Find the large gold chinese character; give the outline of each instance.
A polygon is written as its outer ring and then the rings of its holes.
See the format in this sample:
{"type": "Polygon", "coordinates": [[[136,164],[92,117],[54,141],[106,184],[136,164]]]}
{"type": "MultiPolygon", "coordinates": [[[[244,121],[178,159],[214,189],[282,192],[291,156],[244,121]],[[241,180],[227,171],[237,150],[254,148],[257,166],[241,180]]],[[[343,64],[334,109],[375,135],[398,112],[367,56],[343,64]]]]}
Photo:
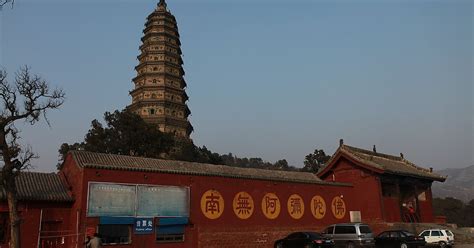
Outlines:
{"type": "Polygon", "coordinates": [[[324,218],[326,211],[326,204],[324,200],[321,196],[317,195],[313,197],[311,201],[311,211],[313,215],[316,219],[320,219],[324,218]]]}
{"type": "Polygon", "coordinates": [[[235,195],[233,202],[233,208],[234,212],[238,218],[243,219],[247,219],[253,214],[254,208],[254,203],[252,198],[248,193],[244,192],[240,192],[235,195]]]}
{"type": "Polygon", "coordinates": [[[220,193],[218,191],[214,190],[208,190],[202,195],[201,200],[201,208],[202,212],[207,218],[212,219],[216,219],[220,217],[224,210],[224,200],[220,193]]]}
{"type": "Polygon", "coordinates": [[[334,216],[338,219],[340,219],[344,218],[346,210],[345,202],[344,201],[341,197],[337,196],[333,198],[331,205],[332,212],[334,216]]]}
{"type": "Polygon", "coordinates": [[[216,195],[213,195],[213,193],[209,194],[211,195],[206,196],[205,209],[206,212],[210,212],[212,214],[219,213],[220,211],[220,206],[219,202],[220,196],[216,195]]]}
{"type": "Polygon", "coordinates": [[[291,217],[295,219],[299,219],[303,216],[304,212],[304,202],[302,198],[297,194],[292,194],[288,199],[287,206],[288,212],[291,217]]]}
{"type": "Polygon", "coordinates": [[[273,193],[267,193],[262,199],[262,203],[261,205],[263,214],[268,218],[270,219],[274,219],[278,217],[281,208],[279,198],[273,193]]]}

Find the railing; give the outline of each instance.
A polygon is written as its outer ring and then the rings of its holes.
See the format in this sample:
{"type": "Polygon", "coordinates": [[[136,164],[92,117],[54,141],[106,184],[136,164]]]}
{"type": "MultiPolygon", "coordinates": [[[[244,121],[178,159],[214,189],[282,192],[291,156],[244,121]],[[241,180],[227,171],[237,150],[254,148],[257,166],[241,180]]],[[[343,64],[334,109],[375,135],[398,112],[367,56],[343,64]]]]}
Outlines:
{"type": "MultiPolygon", "coordinates": [[[[40,237],[39,248],[55,248],[78,247],[74,245],[78,241],[77,237],[79,234],[79,240],[81,240],[81,236],[85,234],[65,233],[62,231],[42,231],[40,237]]],[[[79,247],[82,247],[80,243],[79,247]]]]}
{"type": "Polygon", "coordinates": [[[412,223],[419,223],[421,218],[420,219],[420,215],[417,213],[412,213],[406,212],[402,214],[402,218],[403,222],[412,223]]]}

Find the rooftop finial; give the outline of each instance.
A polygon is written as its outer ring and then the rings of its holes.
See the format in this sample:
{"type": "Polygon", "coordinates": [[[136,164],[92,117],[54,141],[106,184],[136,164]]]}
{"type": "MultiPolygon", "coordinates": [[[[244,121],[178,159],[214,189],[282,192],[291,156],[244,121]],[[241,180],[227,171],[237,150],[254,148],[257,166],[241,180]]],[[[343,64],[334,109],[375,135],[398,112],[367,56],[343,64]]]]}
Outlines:
{"type": "Polygon", "coordinates": [[[166,4],[165,0],[160,0],[158,4],[158,7],[164,7],[166,9],[167,8],[167,4],[166,4]]]}
{"type": "Polygon", "coordinates": [[[339,146],[343,146],[344,142],[343,139],[340,139],[339,142],[339,146]]]}
{"type": "Polygon", "coordinates": [[[373,152],[376,153],[377,153],[376,148],[375,144],[374,146],[373,144],[373,152]]]}

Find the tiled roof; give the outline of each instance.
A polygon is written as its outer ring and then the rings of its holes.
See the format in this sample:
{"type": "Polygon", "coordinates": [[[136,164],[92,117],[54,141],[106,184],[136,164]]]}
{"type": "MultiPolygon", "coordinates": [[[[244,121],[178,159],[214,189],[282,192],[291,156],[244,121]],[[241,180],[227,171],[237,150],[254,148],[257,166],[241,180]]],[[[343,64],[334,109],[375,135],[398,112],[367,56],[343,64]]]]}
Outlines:
{"type": "MultiPolygon", "coordinates": [[[[213,176],[235,178],[240,178],[262,180],[279,181],[294,182],[316,184],[335,184],[322,181],[314,173],[284,171],[234,167],[230,166],[199,163],[169,160],[146,158],[111,154],[96,153],[84,151],[71,151],[72,156],[76,162],[78,166],[87,168],[106,169],[134,171],[158,172],[162,173],[207,176],[213,176]]],[[[346,185],[344,184],[337,183],[341,185],[346,185]]]]}
{"type": "Polygon", "coordinates": [[[346,145],[343,144],[338,150],[335,154],[327,164],[329,165],[334,157],[339,153],[337,152],[342,152],[347,155],[356,160],[368,166],[376,169],[381,170],[385,173],[405,176],[409,176],[428,179],[438,181],[445,181],[446,178],[427,169],[420,167],[400,156],[395,156],[367,150],[359,148],[346,145]]]}
{"type": "MultiPolygon", "coordinates": [[[[70,202],[74,200],[68,193],[67,186],[61,179],[58,174],[51,173],[27,172],[23,172],[17,177],[16,184],[18,196],[18,199],[22,201],[39,201],[62,202],[70,202]]],[[[4,189],[0,187],[0,200],[6,200],[6,194],[4,189]]]]}

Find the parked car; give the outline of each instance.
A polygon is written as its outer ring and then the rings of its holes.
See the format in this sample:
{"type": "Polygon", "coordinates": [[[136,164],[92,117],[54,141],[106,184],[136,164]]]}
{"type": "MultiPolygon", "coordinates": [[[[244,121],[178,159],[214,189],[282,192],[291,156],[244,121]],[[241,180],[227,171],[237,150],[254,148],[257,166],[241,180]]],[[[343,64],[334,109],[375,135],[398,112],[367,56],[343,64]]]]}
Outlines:
{"type": "Polygon", "coordinates": [[[327,237],[333,239],[335,243],[335,247],[342,248],[370,247],[374,247],[374,236],[372,231],[367,224],[359,223],[342,223],[340,224],[335,224],[327,227],[323,232],[327,237]]]}
{"type": "Polygon", "coordinates": [[[334,248],[334,242],[330,239],[319,233],[315,232],[295,232],[290,234],[286,238],[282,239],[276,241],[274,245],[275,248],[334,248]]]}
{"type": "Polygon", "coordinates": [[[407,231],[403,230],[392,230],[390,231],[386,231],[379,234],[375,239],[375,246],[378,248],[415,248],[426,245],[426,242],[423,237],[417,236],[407,231]]]}
{"type": "Polygon", "coordinates": [[[434,245],[442,247],[440,248],[450,247],[454,246],[455,241],[454,239],[454,235],[450,230],[442,229],[429,229],[421,232],[419,236],[424,237],[426,242],[428,243],[426,244],[430,246],[434,245]]]}

